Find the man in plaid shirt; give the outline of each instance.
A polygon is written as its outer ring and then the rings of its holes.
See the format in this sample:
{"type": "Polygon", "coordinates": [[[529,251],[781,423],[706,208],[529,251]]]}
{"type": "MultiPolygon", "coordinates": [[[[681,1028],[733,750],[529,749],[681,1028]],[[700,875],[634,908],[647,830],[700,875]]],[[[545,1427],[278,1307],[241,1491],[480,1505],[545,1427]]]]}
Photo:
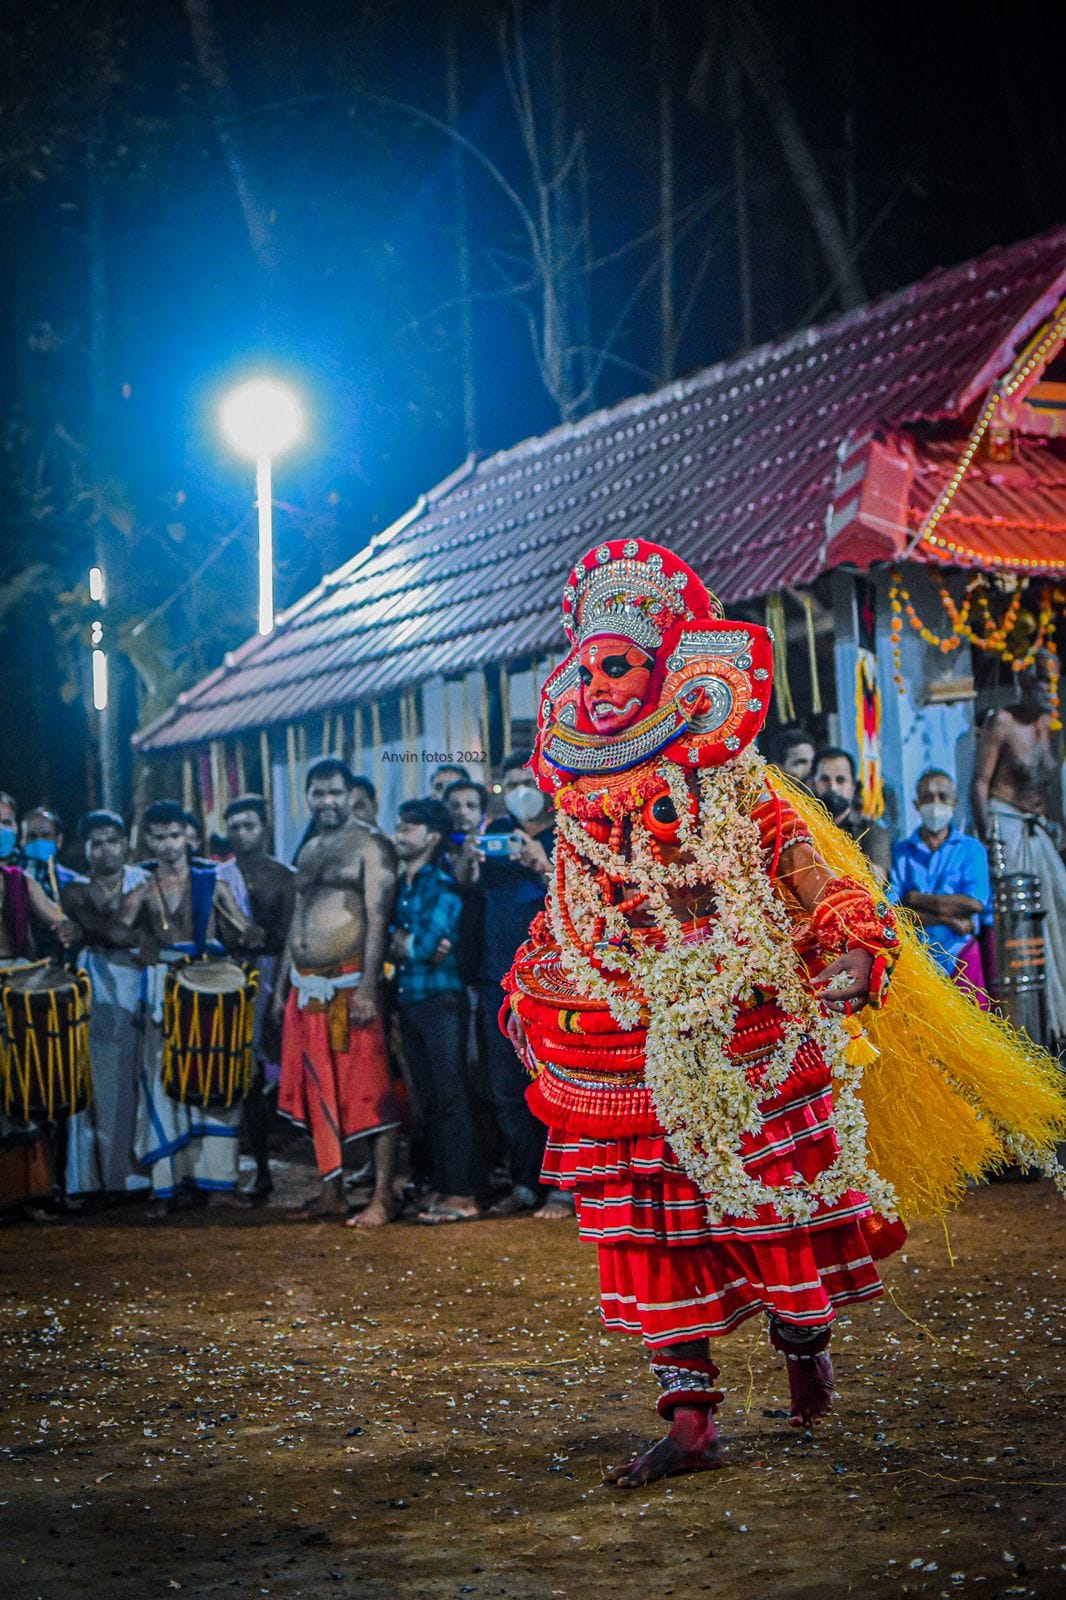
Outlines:
{"type": "Polygon", "coordinates": [[[401,804],[393,842],[402,872],[396,904],[390,954],[398,969],[398,997],[403,1051],[419,1114],[429,1139],[433,1160],[433,1192],[418,1220],[429,1225],[476,1219],[475,1120],[465,1070],[465,1041],[468,1021],[466,993],[456,955],[462,904],[460,891],[442,859],[452,830],[448,811],[438,800],[412,800],[401,804]]]}

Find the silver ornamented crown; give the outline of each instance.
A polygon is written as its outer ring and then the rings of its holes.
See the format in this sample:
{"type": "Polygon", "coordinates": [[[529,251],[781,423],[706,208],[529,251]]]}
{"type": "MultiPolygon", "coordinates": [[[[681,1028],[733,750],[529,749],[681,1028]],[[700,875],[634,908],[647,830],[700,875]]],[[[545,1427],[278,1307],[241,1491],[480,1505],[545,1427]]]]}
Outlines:
{"type": "Polygon", "coordinates": [[[662,645],[662,632],[651,620],[648,609],[659,610],[664,606],[675,615],[687,616],[683,595],[686,578],[684,573],[663,575],[661,559],[650,558],[645,562],[628,558],[611,560],[606,545],[596,551],[596,559],[605,563],[585,576],[579,574],[577,608],[580,620],[575,634],[579,645],[597,634],[616,634],[629,640],[653,656],[662,645]]]}
{"type": "Polygon", "coordinates": [[[583,644],[588,638],[603,634],[613,634],[627,639],[653,656],[662,645],[662,635],[638,607],[623,601],[613,605],[605,604],[594,606],[586,605],[582,612],[581,624],[577,637],[578,645],[583,644]]]}

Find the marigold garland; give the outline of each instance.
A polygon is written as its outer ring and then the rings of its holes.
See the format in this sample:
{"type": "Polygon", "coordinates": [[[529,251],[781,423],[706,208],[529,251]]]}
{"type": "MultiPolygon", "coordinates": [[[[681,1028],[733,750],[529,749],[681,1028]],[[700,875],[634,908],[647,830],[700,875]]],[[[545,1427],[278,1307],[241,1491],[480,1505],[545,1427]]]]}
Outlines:
{"type": "Polygon", "coordinates": [[[999,625],[994,622],[989,603],[987,584],[983,576],[970,582],[962,606],[958,606],[943,583],[938,584],[939,598],[953,630],[941,636],[928,627],[917,613],[898,567],[892,571],[889,592],[891,614],[890,635],[893,663],[893,682],[901,695],[907,687],[902,670],[901,647],[904,616],[926,644],[946,655],[958,649],[965,640],[983,652],[996,654],[1017,674],[1031,667],[1042,649],[1056,658],[1052,678],[1052,728],[1061,730],[1058,655],[1055,633],[1056,614],[1066,606],[1066,594],[1060,589],[1043,588],[1035,630],[1027,647],[1019,653],[1009,643],[1021,614],[1024,587],[1020,582],[999,625]],[[981,629],[974,626],[977,613],[984,619],[981,629]]]}

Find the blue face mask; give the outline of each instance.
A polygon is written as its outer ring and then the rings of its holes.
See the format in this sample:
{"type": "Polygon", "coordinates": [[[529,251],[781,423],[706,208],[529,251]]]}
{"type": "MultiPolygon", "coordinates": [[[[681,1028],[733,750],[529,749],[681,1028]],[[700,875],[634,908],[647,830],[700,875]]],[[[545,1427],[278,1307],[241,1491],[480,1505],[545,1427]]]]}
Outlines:
{"type": "Polygon", "coordinates": [[[15,828],[7,825],[0,825],[0,859],[5,859],[14,852],[17,841],[17,832],[15,828]]]}
{"type": "Polygon", "coordinates": [[[34,839],[27,842],[23,848],[22,853],[25,859],[31,861],[46,862],[55,857],[57,850],[56,841],[45,839],[34,839]]]}

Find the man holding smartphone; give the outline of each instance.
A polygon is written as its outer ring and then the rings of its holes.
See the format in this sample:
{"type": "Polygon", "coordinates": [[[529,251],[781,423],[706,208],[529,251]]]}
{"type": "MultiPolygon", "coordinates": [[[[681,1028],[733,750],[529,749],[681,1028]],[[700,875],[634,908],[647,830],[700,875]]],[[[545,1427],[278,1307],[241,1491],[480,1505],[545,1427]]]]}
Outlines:
{"type": "MultiPolygon", "coordinates": [[[[468,837],[460,851],[459,882],[479,889],[483,912],[481,951],[476,973],[479,1060],[487,1081],[509,1162],[513,1190],[492,1208],[496,1215],[532,1212],[541,1199],[540,1173],[545,1132],[526,1104],[527,1075],[496,1023],[502,996],[501,984],[538,911],[543,910],[554,845],[554,811],[550,798],[539,789],[525,753],[511,753],[503,763],[502,788],[509,815],[488,824],[484,831],[468,837]]],[[[574,1215],[568,1198],[552,1190],[537,1217],[562,1218],[574,1215]]]]}

